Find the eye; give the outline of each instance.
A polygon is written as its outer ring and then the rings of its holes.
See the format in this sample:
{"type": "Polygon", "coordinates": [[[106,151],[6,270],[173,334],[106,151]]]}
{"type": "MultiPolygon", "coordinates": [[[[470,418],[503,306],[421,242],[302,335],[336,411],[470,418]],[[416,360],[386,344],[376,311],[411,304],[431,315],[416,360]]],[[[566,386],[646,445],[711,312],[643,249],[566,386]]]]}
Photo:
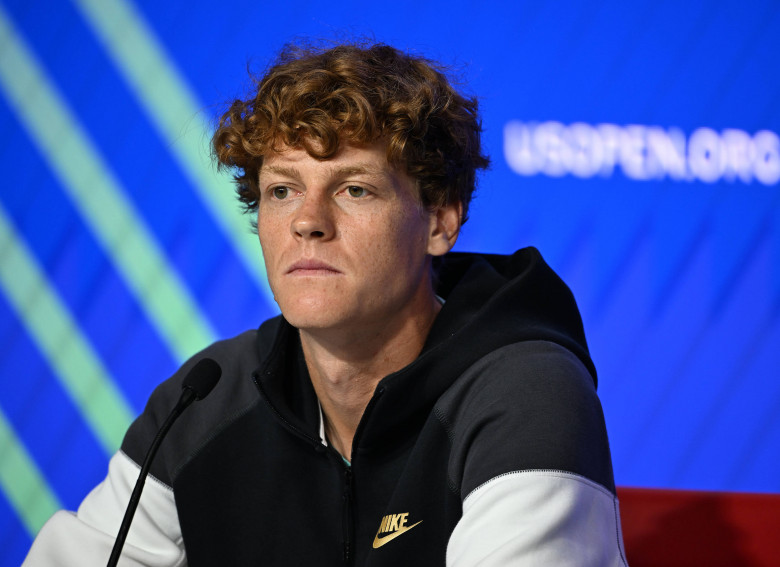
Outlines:
{"type": "Polygon", "coordinates": [[[346,188],[346,190],[350,197],[356,198],[365,197],[368,193],[365,188],[358,186],[351,185],[346,188]]]}
{"type": "Polygon", "coordinates": [[[290,191],[289,187],[283,186],[275,186],[271,191],[274,198],[280,200],[284,199],[288,197],[290,191]]]}

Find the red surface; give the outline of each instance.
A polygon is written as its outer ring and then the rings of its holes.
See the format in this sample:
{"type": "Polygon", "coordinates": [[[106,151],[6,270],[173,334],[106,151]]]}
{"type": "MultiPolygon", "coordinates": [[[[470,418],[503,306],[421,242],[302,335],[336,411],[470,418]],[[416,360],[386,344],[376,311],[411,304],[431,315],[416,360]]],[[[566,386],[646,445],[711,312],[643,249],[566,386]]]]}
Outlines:
{"type": "Polygon", "coordinates": [[[761,494],[687,491],[656,489],[618,488],[625,548],[630,567],[704,566],[709,567],[775,567],[780,566],[780,494],[761,494]]]}

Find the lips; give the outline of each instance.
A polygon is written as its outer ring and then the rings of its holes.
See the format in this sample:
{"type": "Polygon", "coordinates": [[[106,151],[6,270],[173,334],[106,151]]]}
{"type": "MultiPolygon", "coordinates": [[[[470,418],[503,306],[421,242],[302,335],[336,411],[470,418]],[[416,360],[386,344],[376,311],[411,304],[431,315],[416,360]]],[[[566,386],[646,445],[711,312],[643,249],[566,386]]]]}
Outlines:
{"type": "Polygon", "coordinates": [[[285,273],[289,275],[329,275],[342,273],[339,270],[327,263],[314,259],[302,259],[292,264],[285,273]]]}

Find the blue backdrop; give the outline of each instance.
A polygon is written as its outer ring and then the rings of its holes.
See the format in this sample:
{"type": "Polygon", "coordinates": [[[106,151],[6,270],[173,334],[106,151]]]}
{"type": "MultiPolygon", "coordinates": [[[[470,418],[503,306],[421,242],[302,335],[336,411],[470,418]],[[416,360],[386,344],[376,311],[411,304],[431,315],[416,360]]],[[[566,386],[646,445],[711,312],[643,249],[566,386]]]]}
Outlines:
{"type": "Polygon", "coordinates": [[[486,173],[457,249],[504,253],[533,244],[571,286],[579,302],[596,364],[618,485],[780,492],[780,119],[780,4],[772,0],[739,1],[471,2],[298,2],[280,5],[244,0],[222,2],[154,2],[150,0],[0,0],[0,379],[0,566],[19,565],[39,525],[59,506],[73,509],[105,472],[107,460],[156,383],[167,377],[184,359],[213,340],[253,327],[277,311],[266,288],[259,248],[233,198],[229,180],[216,174],[206,155],[210,128],[222,103],[247,90],[247,67],[260,71],[282,44],[297,37],[336,39],[366,36],[442,60],[481,102],[492,169],[486,173]]]}

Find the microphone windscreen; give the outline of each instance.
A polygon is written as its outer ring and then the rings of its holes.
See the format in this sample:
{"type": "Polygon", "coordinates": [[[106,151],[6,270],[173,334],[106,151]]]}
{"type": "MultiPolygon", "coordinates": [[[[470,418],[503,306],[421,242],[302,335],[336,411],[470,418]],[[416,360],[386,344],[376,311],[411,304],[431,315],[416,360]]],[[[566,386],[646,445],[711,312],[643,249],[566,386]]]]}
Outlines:
{"type": "Polygon", "coordinates": [[[205,358],[198,361],[185,377],[182,384],[182,389],[191,389],[195,394],[197,400],[201,400],[207,396],[218,382],[222,373],[221,368],[217,362],[210,358],[205,358]]]}

